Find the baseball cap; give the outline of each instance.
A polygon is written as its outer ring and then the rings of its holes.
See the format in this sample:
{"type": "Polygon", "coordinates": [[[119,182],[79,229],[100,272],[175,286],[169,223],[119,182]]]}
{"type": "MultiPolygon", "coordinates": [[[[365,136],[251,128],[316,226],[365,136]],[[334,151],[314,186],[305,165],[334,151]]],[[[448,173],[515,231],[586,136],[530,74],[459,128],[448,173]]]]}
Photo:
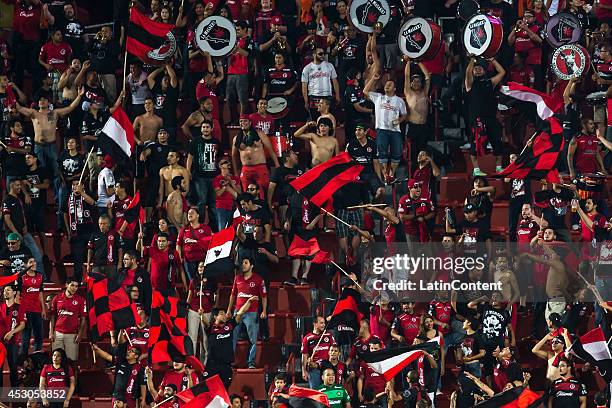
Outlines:
{"type": "Polygon", "coordinates": [[[249,114],[241,114],[239,118],[240,120],[247,119],[245,120],[250,120],[249,114]]]}
{"type": "Polygon", "coordinates": [[[315,21],[311,21],[306,24],[306,28],[309,30],[313,30],[317,28],[317,23],[315,21]]]}
{"type": "Polygon", "coordinates": [[[465,214],[473,211],[476,211],[476,207],[472,204],[469,204],[465,205],[463,210],[465,214]]]}
{"type": "Polygon", "coordinates": [[[417,179],[410,179],[408,182],[408,187],[411,188],[418,187],[416,186],[421,186],[422,183],[421,182],[416,180],[417,179]]]}
{"type": "Polygon", "coordinates": [[[283,20],[281,16],[276,15],[271,18],[271,23],[275,25],[283,25],[283,20]]]}
{"type": "Polygon", "coordinates": [[[368,128],[369,127],[362,123],[358,123],[360,124],[355,125],[355,129],[360,129],[367,130],[368,128]]]}
{"type": "Polygon", "coordinates": [[[20,238],[19,234],[13,232],[7,235],[7,241],[21,241],[21,236],[20,238]]]}
{"type": "Polygon", "coordinates": [[[162,128],[159,129],[157,133],[159,134],[162,133],[168,133],[167,129],[162,127],[162,128]]]}

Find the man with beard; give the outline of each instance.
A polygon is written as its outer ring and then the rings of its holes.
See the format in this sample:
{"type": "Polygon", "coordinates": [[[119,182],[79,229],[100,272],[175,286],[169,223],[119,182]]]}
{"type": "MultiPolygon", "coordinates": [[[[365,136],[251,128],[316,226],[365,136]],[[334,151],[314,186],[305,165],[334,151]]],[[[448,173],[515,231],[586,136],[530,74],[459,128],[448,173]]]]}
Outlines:
{"type": "MultiPolygon", "coordinates": [[[[118,42],[113,36],[112,30],[110,26],[103,26],[90,43],[88,49],[89,58],[95,79],[96,87],[98,82],[97,73],[101,76],[105,91],[104,95],[108,94],[108,98],[114,99],[117,94],[116,78],[115,73],[118,66],[118,56],[121,52],[118,42]]],[[[90,75],[88,72],[88,84],[90,75]]]]}
{"type": "Polygon", "coordinates": [[[265,241],[270,242],[271,240],[271,215],[269,211],[261,205],[257,204],[255,196],[250,193],[243,193],[238,197],[237,201],[241,209],[242,220],[240,225],[238,227],[246,236],[248,240],[254,240],[255,228],[260,227],[264,228],[265,241]]]}
{"type": "Polygon", "coordinates": [[[139,267],[136,250],[128,250],[123,255],[123,267],[118,270],[115,278],[115,282],[127,291],[134,287],[137,287],[137,299],[139,303],[149,311],[151,291],[150,284],[150,279],[146,271],[139,267]]]}
{"type": "Polygon", "coordinates": [[[584,384],[572,376],[573,362],[567,357],[562,357],[559,362],[558,367],[560,378],[554,381],[549,390],[548,395],[549,395],[548,406],[552,408],[585,408],[587,405],[587,399],[588,391],[584,384]]]}
{"type": "Polygon", "coordinates": [[[168,154],[173,147],[169,143],[169,134],[165,128],[160,128],[157,134],[157,141],[145,144],[139,156],[140,162],[145,162],[147,177],[147,183],[149,188],[146,189],[146,194],[140,199],[143,199],[143,206],[149,211],[156,204],[158,196],[160,182],[160,178],[159,174],[161,169],[167,162],[167,158],[168,154]]]}
{"type": "Polygon", "coordinates": [[[82,271],[89,240],[91,234],[94,230],[93,211],[95,200],[89,194],[85,192],[83,183],[76,178],[71,181],[71,192],[67,199],[67,212],[64,216],[67,231],[70,238],[70,247],[74,262],[74,276],[76,280],[80,282],[82,278],[82,271]]]}
{"type": "Polygon", "coordinates": [[[166,213],[169,221],[179,230],[185,225],[186,221],[187,208],[188,204],[185,197],[187,192],[188,185],[187,182],[183,176],[177,176],[172,179],[171,185],[172,187],[172,191],[168,196],[166,202],[166,213]]]}
{"type": "Polygon", "coordinates": [[[219,120],[213,117],[213,112],[214,106],[212,98],[209,96],[205,96],[199,99],[199,109],[191,113],[181,127],[183,134],[189,137],[190,140],[195,140],[201,133],[201,125],[206,121],[211,122],[212,135],[216,140],[221,141],[222,139],[221,126],[219,120]]]}
{"type": "Polygon", "coordinates": [[[9,181],[8,186],[8,193],[5,198],[2,207],[2,211],[5,229],[5,232],[14,233],[19,239],[29,250],[35,258],[40,272],[43,272],[42,263],[42,255],[27,226],[24,202],[20,198],[22,191],[22,181],[18,178],[9,181]]]}
{"type": "Polygon", "coordinates": [[[434,206],[430,199],[421,197],[421,184],[414,179],[410,179],[408,182],[409,193],[400,199],[398,210],[398,214],[400,218],[404,223],[404,227],[407,242],[427,242],[430,238],[430,232],[427,224],[429,220],[433,219],[435,215],[434,206]]]}
{"type": "Polygon", "coordinates": [[[49,20],[49,24],[54,26],[60,29],[64,38],[71,48],[73,52],[73,56],[76,58],[80,58],[84,57],[85,42],[83,36],[84,28],[80,21],[76,17],[76,13],[73,4],[69,3],[63,6],[63,15],[54,18],[49,20]]]}
{"type": "Polygon", "coordinates": [[[489,61],[482,59],[471,58],[466,70],[465,81],[465,87],[467,94],[468,118],[468,126],[471,130],[471,142],[470,157],[473,167],[473,176],[486,176],[486,173],[482,172],[479,167],[477,156],[484,154],[484,134],[493,147],[493,151],[496,161],[496,173],[503,169],[501,165],[502,142],[501,135],[501,127],[496,118],[497,104],[494,93],[495,88],[504,78],[506,71],[495,59],[491,60],[497,73],[491,78],[487,78],[487,71],[489,61]]]}
{"type": "Polygon", "coordinates": [[[317,122],[311,121],[307,122],[299,129],[294,133],[294,137],[310,142],[310,148],[312,156],[312,160],[311,164],[313,167],[317,165],[325,162],[339,153],[339,145],[337,139],[332,136],[334,130],[332,121],[328,118],[320,118],[317,122]],[[316,133],[308,132],[307,134],[306,130],[314,127],[316,128],[316,133]]]}
{"type": "Polygon", "coordinates": [[[412,175],[412,178],[421,183],[421,197],[430,199],[435,205],[437,201],[436,192],[436,182],[441,173],[439,168],[430,154],[430,153],[425,150],[420,150],[417,156],[417,166],[412,175]]]}
{"type": "Polygon", "coordinates": [[[356,125],[361,124],[369,125],[371,121],[371,117],[374,111],[372,105],[368,106],[368,101],[363,93],[361,84],[362,74],[355,67],[349,69],[346,75],[347,79],[343,95],[343,106],[346,112],[345,123],[345,135],[352,137],[355,133],[356,125]]]}
{"type": "Polygon", "coordinates": [[[127,192],[128,185],[127,181],[119,180],[115,185],[115,198],[109,210],[109,216],[113,219],[114,229],[121,237],[124,244],[124,248],[133,250],[135,247],[137,221],[136,219],[129,224],[125,218],[125,213],[133,199],[127,192]]]}
{"type": "Polygon", "coordinates": [[[167,64],[158,68],[149,74],[147,78],[148,86],[152,94],[155,105],[154,106],[155,113],[161,118],[165,129],[167,130],[172,141],[176,141],[177,116],[176,111],[178,100],[178,83],[177,76],[171,64],[167,64]],[[157,81],[157,77],[163,73],[161,80],[157,81]]]}
{"type": "Polygon", "coordinates": [[[17,291],[15,286],[9,285],[4,287],[3,296],[4,301],[0,306],[0,337],[6,349],[6,357],[10,371],[10,383],[11,387],[18,387],[18,382],[17,362],[19,354],[20,337],[19,334],[25,327],[27,321],[20,304],[16,300],[17,291]]]}
{"type": "Polygon", "coordinates": [[[155,113],[155,103],[152,97],[146,97],[144,101],[144,113],[136,117],[133,124],[134,130],[134,138],[136,143],[140,145],[147,142],[154,141],[158,132],[163,124],[162,118],[155,113]]]}
{"type": "MultiPolygon", "coordinates": [[[[509,236],[511,241],[518,241],[519,237],[517,235],[517,223],[520,222],[520,216],[524,204],[528,203],[530,204],[532,199],[531,184],[528,180],[522,179],[503,178],[505,183],[509,183],[511,188],[510,195],[508,217],[509,215],[509,236]]],[[[511,164],[515,162],[517,158],[517,154],[511,154],[509,158],[511,164]]]]}
{"type": "Polygon", "coordinates": [[[51,305],[50,316],[49,338],[52,344],[52,349],[61,348],[66,352],[67,357],[73,361],[77,361],[79,345],[83,333],[85,329],[87,310],[86,312],[85,299],[78,295],[79,283],[74,279],[67,279],[66,288],[64,292],[59,294],[54,297],[51,305]]]}
{"type": "Polygon", "coordinates": [[[403,344],[412,345],[419,332],[420,326],[421,314],[415,312],[415,301],[403,301],[401,304],[401,312],[396,317],[391,327],[391,334],[392,338],[403,344]]]}
{"type": "Polygon", "coordinates": [[[539,230],[545,230],[548,226],[548,222],[534,213],[530,203],[524,203],[521,208],[521,217],[516,228],[517,232],[517,237],[516,241],[520,244],[530,244],[533,239],[539,230]]]}
{"type": "Polygon", "coordinates": [[[103,277],[113,278],[116,272],[118,260],[122,258],[123,248],[122,240],[119,234],[114,231],[110,230],[110,219],[108,215],[102,213],[98,220],[98,224],[99,230],[91,234],[88,244],[87,259],[87,271],[90,276],[92,272],[95,274],[99,274],[103,277]]]}
{"type": "Polygon", "coordinates": [[[607,174],[606,170],[603,164],[602,156],[599,147],[599,142],[595,133],[596,129],[595,122],[590,119],[582,119],[582,129],[581,133],[570,140],[567,159],[570,176],[572,180],[577,178],[578,175],[582,175],[599,172],[607,174]]]}
{"type": "Polygon", "coordinates": [[[27,169],[23,183],[23,191],[26,203],[29,204],[27,209],[29,224],[31,228],[32,232],[40,232],[44,231],[44,210],[47,205],[47,191],[50,185],[49,175],[47,169],[40,166],[36,154],[32,153],[27,153],[25,159],[27,169]]]}
{"type": "Polygon", "coordinates": [[[245,311],[241,321],[235,328],[233,333],[234,337],[234,351],[236,348],[236,344],[241,325],[245,325],[251,345],[249,351],[247,362],[249,368],[255,368],[255,363],[256,345],[259,327],[259,318],[263,319],[267,319],[267,292],[264,280],[257,274],[253,270],[253,263],[251,259],[244,257],[240,266],[241,274],[235,276],[226,314],[231,319],[233,309],[237,312],[241,310],[247,299],[254,297],[258,299],[251,302],[249,308],[245,311]],[[257,313],[261,299],[262,312],[258,317],[257,313]]]}
{"type": "Polygon", "coordinates": [[[274,167],[279,167],[279,163],[268,136],[253,127],[248,115],[241,115],[239,120],[240,128],[232,143],[232,163],[235,170],[241,169],[240,176],[243,191],[245,191],[249,183],[254,183],[258,185],[264,193],[261,198],[264,198],[268,188],[269,180],[269,173],[266,163],[266,152],[274,163],[274,167]]]}
{"type": "Polygon", "coordinates": [[[165,200],[174,189],[172,185],[172,180],[176,177],[181,176],[186,180],[187,186],[189,186],[190,172],[184,167],[179,164],[179,152],[170,149],[167,156],[167,161],[168,165],[159,170],[160,185],[159,186],[157,207],[161,208],[165,200]]]}
{"type": "Polygon", "coordinates": [[[408,137],[411,143],[412,160],[416,158],[417,153],[424,149],[427,145],[427,141],[431,139],[432,133],[431,129],[427,123],[430,106],[429,93],[431,76],[425,65],[421,61],[417,64],[424,76],[417,73],[411,73],[411,67],[412,61],[407,59],[404,72],[405,79],[404,86],[404,93],[408,110],[408,137]]]}
{"type": "MultiPolygon", "coordinates": [[[[153,374],[151,367],[147,366],[145,370],[145,376],[147,384],[147,387],[152,396],[155,403],[154,406],[157,408],[179,408],[180,404],[176,396],[179,388],[173,383],[171,383],[161,386],[159,391],[155,390],[153,383],[153,374]]],[[[190,375],[187,388],[191,388],[192,386],[191,377],[190,375]]]]}
{"type": "Polygon", "coordinates": [[[24,174],[26,170],[25,157],[26,154],[32,151],[32,140],[30,136],[25,133],[22,122],[16,119],[9,122],[7,135],[3,139],[3,145],[0,145],[0,151],[5,150],[3,172],[8,184],[10,179],[24,174]]]}
{"type": "Polygon", "coordinates": [[[136,347],[124,342],[115,348],[113,354],[108,353],[100,348],[94,343],[92,343],[92,349],[99,357],[115,366],[115,378],[112,398],[123,400],[128,408],[134,408],[138,406],[145,406],[147,390],[145,376],[145,367],[140,361],[141,351],[136,347]]]}
{"type": "MultiPolygon", "coordinates": [[[[219,140],[213,137],[214,124],[209,120],[206,119],[201,121],[199,137],[194,137],[190,142],[186,166],[188,172],[193,178],[193,184],[201,214],[208,213],[209,220],[215,221],[215,194],[212,182],[217,173],[217,156],[221,151],[221,146],[219,140]]],[[[212,225],[216,225],[214,221],[212,225]]]]}
{"type": "Polygon", "coordinates": [[[301,75],[302,93],[304,100],[304,106],[311,119],[315,120],[318,116],[317,107],[319,100],[323,98],[331,99],[333,91],[336,103],[340,103],[340,91],[335,68],[332,64],[324,60],[325,53],[323,48],[317,46],[313,51],[313,61],[304,67],[301,75]]]}
{"type": "Polygon", "coordinates": [[[17,273],[22,273],[26,271],[26,261],[32,256],[30,250],[26,247],[22,245],[21,238],[17,233],[9,233],[6,240],[6,247],[4,247],[0,253],[0,265],[4,267],[3,274],[7,276],[17,273]]]}
{"type": "Polygon", "coordinates": [[[165,296],[176,296],[176,291],[175,284],[178,274],[185,288],[187,285],[186,275],[180,261],[180,256],[176,249],[169,247],[168,235],[160,232],[157,236],[157,242],[153,245],[145,247],[143,244],[144,233],[140,232],[138,235],[138,240],[136,246],[136,250],[141,252],[143,256],[148,255],[149,258],[146,270],[150,271],[150,277],[152,289],[159,291],[165,296]]]}

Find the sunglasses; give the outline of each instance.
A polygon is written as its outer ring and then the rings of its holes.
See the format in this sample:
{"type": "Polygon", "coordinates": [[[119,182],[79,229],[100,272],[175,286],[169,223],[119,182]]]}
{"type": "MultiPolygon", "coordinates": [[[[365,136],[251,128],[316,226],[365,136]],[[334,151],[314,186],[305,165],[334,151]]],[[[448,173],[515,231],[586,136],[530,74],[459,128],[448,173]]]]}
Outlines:
{"type": "Polygon", "coordinates": [[[257,191],[257,188],[247,188],[247,191],[257,191]]]}
{"type": "Polygon", "coordinates": [[[16,245],[20,242],[18,241],[11,241],[7,242],[7,245],[16,245]]]}

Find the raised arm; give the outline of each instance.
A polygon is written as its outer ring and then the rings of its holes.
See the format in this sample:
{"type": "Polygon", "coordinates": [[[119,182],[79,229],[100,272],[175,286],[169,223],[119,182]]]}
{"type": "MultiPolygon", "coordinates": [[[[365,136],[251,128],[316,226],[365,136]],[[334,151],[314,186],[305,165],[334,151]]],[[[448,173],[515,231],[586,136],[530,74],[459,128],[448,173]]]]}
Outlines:
{"type": "Polygon", "coordinates": [[[164,70],[163,66],[152,71],[147,77],[147,82],[149,89],[153,89],[154,88],[157,76],[164,70]]]}
{"type": "Polygon", "coordinates": [[[471,91],[471,90],[473,83],[473,70],[475,63],[475,58],[471,57],[469,62],[466,68],[464,84],[465,88],[467,92],[471,91]]]}
{"type": "Polygon", "coordinates": [[[505,69],[498,63],[496,59],[493,58],[491,61],[493,64],[496,70],[497,74],[491,78],[491,81],[494,87],[498,85],[503,79],[506,73],[505,69]]]}
{"type": "Polygon", "coordinates": [[[66,116],[79,106],[81,99],[85,92],[85,88],[81,87],[76,97],[69,106],[63,108],[59,108],[55,109],[56,114],[59,116],[66,116]]]}
{"type": "Polygon", "coordinates": [[[424,64],[420,61],[418,65],[424,76],[425,80],[424,88],[424,92],[427,96],[429,94],[431,79],[431,74],[424,64]]]}

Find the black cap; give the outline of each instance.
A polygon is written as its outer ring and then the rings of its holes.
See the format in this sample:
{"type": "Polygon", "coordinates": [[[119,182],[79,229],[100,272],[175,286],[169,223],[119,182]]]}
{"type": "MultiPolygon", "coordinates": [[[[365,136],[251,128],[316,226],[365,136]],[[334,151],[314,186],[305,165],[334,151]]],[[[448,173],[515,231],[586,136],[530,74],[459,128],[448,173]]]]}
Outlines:
{"type": "Polygon", "coordinates": [[[465,205],[463,210],[465,214],[473,211],[476,211],[476,207],[475,205],[470,203],[470,204],[465,205]]]}

